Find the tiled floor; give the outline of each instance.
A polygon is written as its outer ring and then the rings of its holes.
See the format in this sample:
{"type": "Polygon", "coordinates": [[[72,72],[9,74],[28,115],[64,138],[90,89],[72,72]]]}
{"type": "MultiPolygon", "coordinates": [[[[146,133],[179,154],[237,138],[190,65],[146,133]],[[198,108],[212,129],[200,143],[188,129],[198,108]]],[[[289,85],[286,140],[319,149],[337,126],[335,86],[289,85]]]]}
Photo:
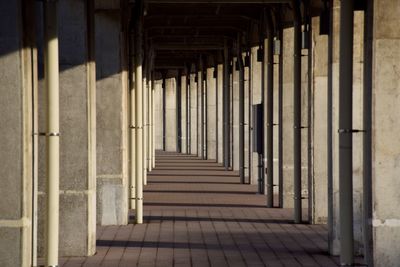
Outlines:
{"type": "Polygon", "coordinates": [[[325,267],[338,266],[338,258],[329,256],[327,252],[327,228],[323,225],[310,225],[306,224],[296,225],[291,223],[292,209],[264,209],[265,196],[256,194],[256,186],[240,185],[237,173],[224,171],[223,167],[211,161],[202,161],[192,156],[186,156],[170,153],[159,153],[157,159],[157,167],[148,177],[148,184],[145,188],[145,224],[139,225],[98,227],[97,254],[86,258],[63,258],[60,266],[166,266],[278,266],[321,266],[325,267]]]}

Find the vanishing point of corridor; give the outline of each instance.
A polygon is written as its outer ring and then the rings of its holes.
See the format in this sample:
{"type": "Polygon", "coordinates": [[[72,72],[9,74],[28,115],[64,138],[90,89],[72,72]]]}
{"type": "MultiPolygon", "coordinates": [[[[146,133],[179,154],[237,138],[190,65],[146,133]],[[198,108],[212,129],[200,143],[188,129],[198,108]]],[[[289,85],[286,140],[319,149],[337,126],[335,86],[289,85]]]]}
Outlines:
{"type": "Polygon", "coordinates": [[[202,160],[194,156],[168,152],[158,152],[156,158],[157,166],[148,177],[148,184],[145,189],[145,211],[143,224],[130,224],[123,226],[109,226],[99,227],[97,235],[97,252],[93,257],[65,258],[61,259],[60,266],[68,267],[77,266],[157,266],[161,267],[174,266],[288,266],[292,267],[301,266],[339,266],[339,259],[328,255],[327,234],[327,227],[323,225],[293,224],[291,218],[293,212],[289,209],[265,209],[265,195],[256,194],[257,186],[240,184],[237,172],[225,171],[224,167],[212,160],[202,160]]]}
{"type": "Polygon", "coordinates": [[[2,0],[0,7],[0,267],[121,266],[217,266],[344,266],[399,267],[400,263],[400,0],[12,0],[2,0]]]}

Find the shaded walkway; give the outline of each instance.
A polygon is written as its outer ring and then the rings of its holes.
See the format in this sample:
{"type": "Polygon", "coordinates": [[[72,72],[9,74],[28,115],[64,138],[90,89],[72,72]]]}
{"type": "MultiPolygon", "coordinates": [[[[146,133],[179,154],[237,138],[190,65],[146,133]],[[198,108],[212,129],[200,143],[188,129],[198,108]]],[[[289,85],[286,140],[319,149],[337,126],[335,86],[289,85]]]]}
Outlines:
{"type": "Polygon", "coordinates": [[[265,196],[255,194],[257,187],[249,185],[240,185],[237,173],[224,171],[223,167],[211,161],[202,161],[193,156],[185,156],[173,153],[158,152],[157,167],[148,177],[149,182],[145,189],[145,221],[144,225],[110,226],[98,228],[97,254],[92,257],[63,259],[60,266],[219,266],[338,266],[338,258],[327,255],[327,227],[319,225],[295,225],[291,223],[292,211],[287,209],[264,209],[265,196]]]}

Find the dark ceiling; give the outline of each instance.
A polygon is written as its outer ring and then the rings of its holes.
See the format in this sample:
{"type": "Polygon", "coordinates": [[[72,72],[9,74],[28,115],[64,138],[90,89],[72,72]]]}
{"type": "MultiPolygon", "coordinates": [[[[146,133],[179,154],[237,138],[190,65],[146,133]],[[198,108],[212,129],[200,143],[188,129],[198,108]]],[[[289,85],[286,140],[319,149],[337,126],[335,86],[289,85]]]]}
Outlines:
{"type": "MultiPolygon", "coordinates": [[[[244,50],[259,44],[262,36],[266,37],[265,30],[266,16],[270,16],[274,24],[275,34],[279,32],[280,27],[290,26],[292,22],[292,1],[284,0],[214,0],[144,0],[144,31],[146,52],[151,49],[154,56],[154,66],[156,70],[175,69],[184,69],[191,64],[198,64],[200,59],[207,65],[212,65],[220,61],[225,42],[226,43],[233,52],[239,36],[244,50]]],[[[304,15],[310,16],[311,5],[309,1],[301,4],[304,15]],[[308,12],[304,12],[306,4],[308,12]]],[[[313,3],[314,9],[319,9],[324,2],[317,0],[313,3]]]]}

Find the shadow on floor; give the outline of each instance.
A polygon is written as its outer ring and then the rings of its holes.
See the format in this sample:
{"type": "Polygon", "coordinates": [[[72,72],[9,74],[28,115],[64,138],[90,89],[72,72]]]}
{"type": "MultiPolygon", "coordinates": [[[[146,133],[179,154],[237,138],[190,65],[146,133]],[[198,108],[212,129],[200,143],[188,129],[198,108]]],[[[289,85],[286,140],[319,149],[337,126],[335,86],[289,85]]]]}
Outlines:
{"type": "MultiPolygon", "coordinates": [[[[212,175],[208,174],[191,174],[183,173],[185,174],[179,173],[157,173],[156,172],[148,174],[148,177],[153,177],[164,176],[169,177],[173,176],[186,177],[215,177],[219,176],[226,177],[236,177],[238,180],[239,178],[240,177],[236,174],[231,174],[231,175],[223,173],[213,173],[212,175]]],[[[173,170],[167,170],[170,171],[175,171],[173,170]]]]}
{"type": "Polygon", "coordinates": [[[170,181],[172,180],[164,181],[157,181],[153,180],[146,183],[151,184],[200,184],[198,185],[202,184],[206,185],[207,184],[234,184],[238,185],[241,183],[237,182],[229,182],[211,181],[202,182],[200,181],[170,181]]]}
{"type": "MultiPolygon", "coordinates": [[[[224,172],[225,175],[227,175],[227,173],[225,173],[230,171],[227,171],[223,168],[219,168],[203,166],[197,166],[193,167],[189,166],[185,166],[179,165],[181,166],[171,166],[157,167],[156,171],[154,172],[161,171],[172,171],[170,170],[179,171],[211,171],[224,172]],[[203,168],[198,168],[200,167],[205,167],[203,168]]],[[[234,175],[237,176],[238,176],[238,174],[234,175]]],[[[229,174],[228,175],[229,177],[229,174]]]]}
{"type": "MultiPolygon", "coordinates": [[[[154,215],[156,216],[144,216],[144,220],[150,223],[153,221],[163,221],[161,222],[169,221],[196,222],[205,222],[203,221],[212,222],[227,222],[250,223],[260,223],[264,224],[268,223],[285,224],[293,224],[293,220],[283,219],[263,219],[241,218],[218,218],[212,217],[214,218],[206,217],[174,216],[160,216],[154,215]]],[[[130,216],[130,220],[134,221],[134,216],[130,216]]]]}
{"type": "Polygon", "coordinates": [[[145,202],[144,205],[147,206],[162,206],[171,207],[175,206],[184,207],[214,207],[233,208],[266,208],[265,205],[249,204],[231,204],[211,203],[178,203],[158,202],[145,202]]]}
{"type": "Polygon", "coordinates": [[[192,194],[216,194],[243,195],[253,195],[258,194],[254,192],[238,191],[213,191],[201,190],[203,191],[197,190],[146,190],[143,192],[150,193],[160,193],[187,194],[185,193],[192,194]]]}

